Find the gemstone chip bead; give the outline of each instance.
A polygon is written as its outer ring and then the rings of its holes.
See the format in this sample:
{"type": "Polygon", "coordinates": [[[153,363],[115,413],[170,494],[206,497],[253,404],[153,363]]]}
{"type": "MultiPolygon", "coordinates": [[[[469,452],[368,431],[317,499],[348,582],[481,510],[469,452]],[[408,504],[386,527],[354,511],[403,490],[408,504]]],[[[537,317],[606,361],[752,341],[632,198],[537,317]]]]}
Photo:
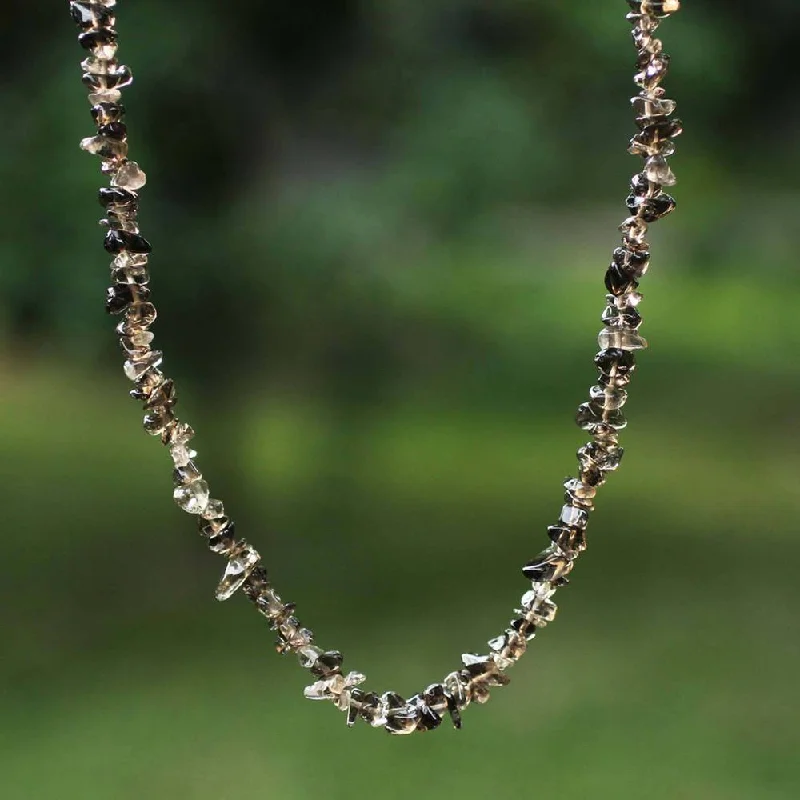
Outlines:
{"type": "Polygon", "coordinates": [[[638,332],[627,329],[615,327],[607,327],[601,331],[598,337],[598,344],[601,349],[609,349],[611,348],[629,351],[634,350],[644,349],[648,346],[647,342],[638,332]]]}
{"type": "Polygon", "coordinates": [[[204,480],[200,479],[188,484],[176,487],[173,494],[175,502],[186,512],[192,514],[202,514],[208,503],[210,495],[208,484],[204,480]]]}
{"type": "Polygon", "coordinates": [[[664,186],[672,186],[676,184],[676,178],[663,155],[654,155],[648,159],[645,165],[644,173],[649,181],[664,186]]]}
{"type": "Polygon", "coordinates": [[[245,582],[260,560],[260,554],[242,539],[230,555],[221,580],[215,594],[217,600],[224,601],[230,598],[245,582]]]}
{"type": "Polygon", "coordinates": [[[111,182],[111,186],[133,191],[137,191],[146,185],[147,180],[146,175],[136,162],[132,161],[126,161],[115,173],[112,177],[111,182]]]}

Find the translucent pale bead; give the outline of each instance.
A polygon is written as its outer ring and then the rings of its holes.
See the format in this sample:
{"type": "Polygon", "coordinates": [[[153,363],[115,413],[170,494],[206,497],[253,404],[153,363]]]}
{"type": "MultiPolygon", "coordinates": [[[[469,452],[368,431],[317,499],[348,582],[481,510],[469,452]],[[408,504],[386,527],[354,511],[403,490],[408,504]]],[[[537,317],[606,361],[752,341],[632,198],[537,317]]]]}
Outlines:
{"type": "Polygon", "coordinates": [[[118,103],[121,99],[122,96],[121,91],[115,88],[109,88],[96,91],[88,94],[88,99],[91,105],[96,105],[100,103],[118,103]]]}
{"type": "Polygon", "coordinates": [[[133,333],[130,338],[133,345],[137,347],[145,347],[151,344],[154,338],[154,334],[150,331],[146,330],[142,330],[133,333]]]}
{"type": "MultiPolygon", "coordinates": [[[[216,600],[223,601],[229,599],[242,585],[260,560],[260,554],[242,540],[231,555],[226,566],[225,571],[216,591],[216,600]]],[[[208,498],[206,493],[206,503],[208,498]]]]}
{"type": "Polygon", "coordinates": [[[657,98],[642,96],[638,96],[631,99],[635,114],[640,117],[650,117],[667,116],[673,113],[676,108],[676,104],[674,100],[663,98],[657,98]]]}
{"type": "Polygon", "coordinates": [[[194,437],[195,433],[191,426],[184,422],[180,422],[173,430],[172,436],[170,441],[172,445],[185,445],[194,437]]]}
{"type": "Polygon", "coordinates": [[[317,681],[304,689],[304,695],[307,699],[316,700],[322,700],[331,699],[340,696],[344,690],[345,686],[345,678],[340,674],[336,674],[328,678],[317,681]]]}
{"type": "Polygon", "coordinates": [[[148,255],[143,253],[131,253],[127,251],[124,251],[116,255],[113,261],[114,268],[120,268],[145,267],[148,263],[148,255]]]}
{"type": "Polygon", "coordinates": [[[642,294],[636,291],[630,291],[620,296],[606,295],[607,303],[615,305],[618,309],[635,308],[639,305],[643,298],[642,294]]]}
{"type": "Polygon", "coordinates": [[[530,610],[534,608],[543,602],[549,600],[555,591],[550,583],[544,582],[538,582],[533,584],[533,588],[522,596],[521,603],[523,609],[530,610]]]}
{"type": "Polygon", "coordinates": [[[560,519],[563,524],[572,527],[585,528],[588,515],[586,510],[574,507],[566,504],[562,509],[560,519]]]}
{"type": "Polygon", "coordinates": [[[644,349],[648,346],[646,340],[635,331],[623,328],[605,328],[600,333],[598,337],[598,342],[600,349],[616,348],[624,350],[633,350],[644,349]]]}
{"type": "Polygon", "coordinates": [[[224,507],[222,501],[215,499],[210,499],[202,515],[204,518],[209,519],[222,518],[225,514],[224,507]]]}
{"type": "Polygon", "coordinates": [[[202,514],[208,504],[210,495],[208,485],[203,479],[175,488],[173,495],[176,503],[186,512],[192,514],[202,514]]]}
{"type": "Polygon", "coordinates": [[[322,648],[312,645],[308,645],[298,649],[298,659],[301,667],[308,669],[314,666],[319,657],[323,652],[322,648]]]}
{"type": "Polygon", "coordinates": [[[87,137],[82,139],[79,144],[80,148],[92,154],[96,154],[99,153],[103,145],[103,141],[100,137],[94,136],[92,137],[87,137]]]}
{"type": "Polygon", "coordinates": [[[256,605],[259,612],[269,619],[274,619],[278,618],[285,613],[287,607],[271,587],[259,595],[256,605]]]}
{"type": "Polygon", "coordinates": [[[622,408],[627,401],[627,391],[623,389],[601,385],[597,385],[590,388],[590,396],[593,402],[601,406],[607,410],[616,410],[622,408]]]}
{"type": "Polygon", "coordinates": [[[146,183],[146,175],[137,162],[131,161],[127,161],[119,168],[113,176],[111,182],[112,186],[135,191],[143,187],[146,183]]]}
{"type": "Polygon", "coordinates": [[[356,722],[357,714],[351,713],[358,709],[350,709],[355,696],[358,692],[357,686],[366,681],[366,676],[361,673],[353,671],[347,674],[344,683],[344,688],[340,695],[334,701],[339,710],[348,712],[348,716],[347,725],[351,727],[356,722]]]}
{"type": "Polygon", "coordinates": [[[186,466],[198,453],[185,445],[174,445],[170,447],[170,452],[175,466],[186,466]]]}
{"type": "Polygon", "coordinates": [[[101,136],[95,136],[82,139],[80,143],[80,148],[91,154],[100,156],[107,159],[122,159],[127,155],[128,149],[127,142],[113,139],[101,136]]]}
{"type": "Polygon", "coordinates": [[[100,59],[94,56],[89,56],[80,64],[83,71],[94,75],[107,74],[116,67],[116,62],[113,60],[100,59]]]}
{"type": "Polygon", "coordinates": [[[644,174],[650,182],[666,186],[673,186],[676,182],[676,178],[664,157],[656,155],[648,159],[645,165],[644,174]]]}
{"type": "Polygon", "coordinates": [[[163,355],[161,351],[150,351],[144,356],[130,359],[125,361],[123,367],[125,375],[132,381],[138,381],[148,369],[159,366],[163,359],[163,355]]]}

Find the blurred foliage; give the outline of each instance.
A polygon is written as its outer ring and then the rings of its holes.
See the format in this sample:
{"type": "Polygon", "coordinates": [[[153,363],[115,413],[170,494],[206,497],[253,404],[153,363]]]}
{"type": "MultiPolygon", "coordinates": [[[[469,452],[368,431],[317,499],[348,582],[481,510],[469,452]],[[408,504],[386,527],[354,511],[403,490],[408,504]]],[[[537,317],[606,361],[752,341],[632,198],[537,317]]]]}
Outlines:
{"type": "MultiPolygon", "coordinates": [[[[305,341],[301,309],[337,334],[342,350],[356,349],[373,330],[371,318],[391,312],[392,292],[382,291],[386,270],[413,267],[430,247],[459,240],[490,267],[498,251],[528,246],[529,270],[544,274],[552,265],[538,254],[562,231],[526,226],[526,214],[579,214],[599,203],[620,202],[631,162],[622,145],[631,127],[624,100],[632,66],[625,21],[590,4],[470,0],[405,3],[312,2],[297,5],[244,2],[223,18],[214,3],[141,1],[119,10],[125,29],[122,54],[134,67],[138,83],[125,97],[132,119],[132,148],[152,178],[142,221],[159,254],[154,262],[163,306],[182,308],[181,320],[167,318],[162,325],[184,363],[198,360],[206,347],[223,348],[226,364],[282,354],[288,341],[319,368],[331,363],[330,343],[305,341]],[[212,314],[215,340],[198,346],[196,328],[212,314]],[[244,295],[265,312],[240,315],[244,295]]],[[[691,133],[680,142],[683,178],[696,212],[680,216],[685,254],[695,270],[724,271],[730,260],[756,257],[768,246],[774,263],[789,254],[788,214],[772,187],[795,163],[793,110],[786,108],[777,126],[773,109],[791,90],[793,73],[775,59],[800,12],[793,3],[766,0],[755,19],[749,4],[714,1],[693,6],[669,22],[668,43],[677,65],[669,84],[691,133]],[[771,162],[761,157],[764,144],[782,157],[771,162]]],[[[0,133],[0,171],[7,186],[60,187],[58,191],[31,190],[30,202],[11,203],[0,224],[8,275],[0,315],[9,336],[70,336],[71,348],[92,347],[103,321],[94,299],[103,288],[96,234],[87,223],[97,213],[90,200],[97,181],[74,144],[90,127],[76,74],[65,67],[77,58],[66,21],[46,7],[24,5],[41,30],[36,58],[24,57],[28,46],[9,28],[3,35],[3,57],[16,78],[3,89],[7,123],[0,133]],[[63,215],[63,197],[74,198],[74,215],[63,215]]],[[[375,362],[394,362],[391,341],[372,343],[375,362]]],[[[457,262],[452,264],[448,287],[462,281],[457,262]]]]}
{"type": "MultiPolygon", "coordinates": [[[[100,177],[75,144],[91,130],[77,68],[80,52],[65,8],[7,0],[8,19],[23,19],[36,41],[9,25],[0,30],[4,124],[0,129],[2,381],[0,470],[9,553],[0,588],[5,646],[0,665],[0,796],[3,800],[278,797],[393,798],[542,793],[563,800],[793,800],[800,795],[796,630],[798,539],[798,345],[794,171],[799,167],[792,53],[800,6],[788,0],[692,2],[663,28],[673,67],[667,86],[687,127],[675,160],[679,212],[653,231],[654,265],[645,282],[645,333],[654,346],[638,361],[623,468],[604,491],[574,586],[559,599],[561,614],[486,709],[467,711],[464,730],[399,741],[363,729],[347,732],[333,710],[302,702],[299,671],[269,653],[271,636],[236,600],[220,608],[209,596],[218,571],[172,503],[165,455],[137,429],[101,304],[107,277],[92,197],[100,177]]],[[[137,77],[127,96],[133,155],[147,171],[142,230],[152,241],[158,341],[181,388],[180,412],[197,427],[201,467],[324,645],[341,647],[375,687],[419,690],[496,632],[522,591],[513,574],[543,543],[580,438],[569,419],[592,377],[589,360],[602,306],[602,278],[635,162],[625,152],[632,57],[622,3],[567,3],[562,0],[313,1],[302,3],[120,0],[121,56],[137,77]]]]}

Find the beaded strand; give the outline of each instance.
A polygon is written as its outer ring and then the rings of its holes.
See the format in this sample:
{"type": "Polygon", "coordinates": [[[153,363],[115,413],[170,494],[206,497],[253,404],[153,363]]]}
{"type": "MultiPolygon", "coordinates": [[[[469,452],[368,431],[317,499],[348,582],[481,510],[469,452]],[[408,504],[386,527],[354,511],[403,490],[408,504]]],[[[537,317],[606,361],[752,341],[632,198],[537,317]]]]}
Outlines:
{"type": "Polygon", "coordinates": [[[176,392],[173,380],[161,372],[162,353],[154,349],[151,327],[158,314],[150,299],[149,243],[140,233],[137,218],[140,192],[147,180],[139,164],[128,159],[128,137],[121,91],[132,83],[131,69],[117,61],[116,0],[72,0],[68,5],[79,30],[79,44],[89,53],[81,65],[97,133],[81,141],[80,148],[101,158],[101,169],[110,183],[99,191],[99,201],[105,209],[105,248],[113,257],[105,310],[122,318],[116,328],[125,357],[124,373],[135,385],[130,395],[144,405],[144,429],[168,448],[173,462],[174,501],[185,511],[197,517],[199,529],[210,549],[226,559],[216,596],[222,602],[241,589],[277,634],[278,653],[294,653],[314,680],[303,692],[308,699],[332,701],[345,714],[350,727],[359,719],[398,735],[437,728],[448,714],[456,728],[461,728],[461,713],[470,703],[487,703],[492,688],[508,684],[506,672],[524,653],[538,631],[556,618],[555,591],[565,584],[579,554],[586,548],[586,528],[597,490],[619,466],[623,453],[617,433],[627,424],[622,412],[635,363],[635,352],[648,346],[638,331],[641,324],[639,282],[649,266],[648,226],[673,211],[676,201],[662,190],[676,182],[667,160],[674,152],[673,139],[682,132],[681,123],[672,117],[676,102],[666,98],[661,84],[671,63],[654,34],[661,20],[679,10],[680,0],[627,0],[637,58],[637,95],[631,99],[638,129],[628,151],[644,159],[642,171],[633,176],[627,204],[630,214],[620,226],[622,240],[605,275],[606,301],[595,364],[600,378],[577,413],[577,423],[592,439],[578,450],[578,476],[564,482],[565,498],[558,522],[547,529],[551,544],[521,570],[531,583],[506,631],[490,641],[487,655],[464,654],[459,668],[407,700],[392,691],[380,695],[361,687],[366,679],[360,672],[343,672],[343,654],[316,646],[312,632],[299,623],[293,603],[284,602],[274,589],[258,552],[237,533],[220,500],[214,499],[195,461],[196,452],[189,446],[195,431],[175,415],[176,392]]]}

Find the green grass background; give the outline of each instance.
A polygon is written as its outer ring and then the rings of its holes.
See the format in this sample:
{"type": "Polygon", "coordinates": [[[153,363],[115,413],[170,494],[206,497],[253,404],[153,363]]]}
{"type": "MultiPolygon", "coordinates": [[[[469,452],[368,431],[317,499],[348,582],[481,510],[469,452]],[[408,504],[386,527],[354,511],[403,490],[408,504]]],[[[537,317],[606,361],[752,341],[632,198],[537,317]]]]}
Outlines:
{"type": "MultiPolygon", "coordinates": [[[[793,413],[800,382],[786,342],[784,357],[748,334],[751,299],[735,278],[708,294],[698,314],[696,284],[653,276],[645,307],[652,349],[642,356],[632,393],[624,464],[602,493],[590,530],[590,547],[560,599],[559,617],[536,641],[488,706],[468,709],[464,729],[397,740],[362,726],[348,731],[334,709],[302,700],[303,672],[271,651],[272,635],[241,598],[219,606],[211,596],[218,566],[171,501],[168,464],[157,443],[139,432],[120,377],[69,364],[7,362],[2,428],[8,558],[1,767],[7,797],[20,798],[424,797],[540,793],[561,798],[792,798],[800,788],[795,678],[800,662],[797,640],[797,431],[793,413]]],[[[519,324],[527,328],[518,360],[538,375],[559,372],[559,382],[543,377],[540,397],[527,408],[492,410],[472,400],[482,388],[447,397],[412,386],[406,396],[353,413],[257,387],[203,413],[219,436],[198,435],[200,462],[214,485],[224,486],[242,528],[264,555],[281,590],[324,644],[340,647],[374,686],[412,693],[452,669],[461,651],[473,651],[503,626],[524,584],[517,567],[540,548],[559,504],[559,480],[573,470],[571,452],[582,439],[570,423],[570,404],[590,377],[591,281],[563,279],[522,303],[518,286],[502,285],[497,268],[483,279],[505,313],[485,316],[478,301],[472,323],[499,338],[519,324]],[[568,302],[575,314],[555,313],[568,302]]],[[[475,382],[491,385],[492,362],[475,363],[475,382]]]]}

